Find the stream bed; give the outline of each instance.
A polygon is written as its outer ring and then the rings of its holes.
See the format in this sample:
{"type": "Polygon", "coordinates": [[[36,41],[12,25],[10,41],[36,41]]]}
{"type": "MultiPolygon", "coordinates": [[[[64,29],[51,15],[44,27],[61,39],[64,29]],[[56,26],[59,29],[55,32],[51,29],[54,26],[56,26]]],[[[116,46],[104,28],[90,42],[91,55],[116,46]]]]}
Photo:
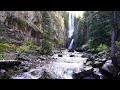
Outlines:
{"type": "Polygon", "coordinates": [[[40,79],[42,76],[44,71],[45,72],[49,73],[49,74],[52,79],[72,79],[72,74],[75,73],[80,72],[80,70],[82,70],[84,66],[83,64],[86,62],[87,58],[82,58],[81,55],[82,57],[82,53],[77,52],[73,51],[75,52],[68,52],[68,50],[62,50],[60,54],[60,52],[55,54],[52,56],[51,57],[52,60],[54,57],[54,61],[47,63],[41,66],[40,67],[38,62],[38,67],[31,69],[27,72],[21,73],[23,74],[19,73],[15,74],[16,75],[11,76],[11,79],[40,79]],[[63,55],[61,56],[63,57],[59,57],[59,54],[63,55]]]}

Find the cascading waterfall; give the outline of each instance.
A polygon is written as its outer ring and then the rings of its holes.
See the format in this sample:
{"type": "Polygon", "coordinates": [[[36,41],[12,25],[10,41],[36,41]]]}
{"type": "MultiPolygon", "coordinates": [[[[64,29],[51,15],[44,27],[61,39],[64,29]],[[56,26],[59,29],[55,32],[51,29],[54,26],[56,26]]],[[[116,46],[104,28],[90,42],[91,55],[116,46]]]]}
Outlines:
{"type": "Polygon", "coordinates": [[[68,48],[68,49],[72,49],[74,40],[73,38],[72,40],[68,48]]]}
{"type": "MultiPolygon", "coordinates": [[[[74,12],[69,12],[69,16],[68,27],[68,38],[71,38],[73,34],[74,30],[74,12]]],[[[73,47],[73,45],[74,39],[72,39],[70,44],[69,45],[68,49],[72,49],[73,47]]]]}

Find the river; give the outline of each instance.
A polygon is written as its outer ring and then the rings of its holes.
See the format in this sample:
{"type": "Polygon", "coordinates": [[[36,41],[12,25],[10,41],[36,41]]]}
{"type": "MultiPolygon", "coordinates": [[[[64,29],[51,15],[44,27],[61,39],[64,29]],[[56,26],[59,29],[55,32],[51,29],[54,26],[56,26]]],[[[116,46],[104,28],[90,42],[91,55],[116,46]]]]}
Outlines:
{"type": "MultiPolygon", "coordinates": [[[[72,79],[72,74],[75,73],[80,72],[80,69],[81,71],[84,67],[84,63],[86,62],[87,58],[83,58],[81,57],[82,55],[83,54],[75,51],[73,52],[68,52],[68,50],[62,50],[60,54],[60,52],[57,53],[52,56],[51,57],[52,60],[54,58],[55,60],[45,64],[43,66],[38,66],[35,68],[31,69],[27,72],[25,72],[21,74],[18,73],[12,76],[11,79],[38,79],[42,76],[44,71],[50,74],[51,78],[54,79],[72,79]],[[57,55],[62,54],[62,57],[60,57],[57,55]]],[[[37,64],[39,65],[39,63],[37,64]]]]}

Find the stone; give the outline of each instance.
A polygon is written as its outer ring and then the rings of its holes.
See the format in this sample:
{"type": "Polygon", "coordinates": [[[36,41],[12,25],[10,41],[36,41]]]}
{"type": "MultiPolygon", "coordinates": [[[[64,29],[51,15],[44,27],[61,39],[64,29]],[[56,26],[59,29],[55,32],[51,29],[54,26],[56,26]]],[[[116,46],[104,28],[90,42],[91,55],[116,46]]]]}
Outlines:
{"type": "Polygon", "coordinates": [[[73,79],[100,79],[99,75],[95,74],[93,71],[93,69],[89,69],[91,70],[87,70],[77,73],[75,73],[72,75],[73,79]]]}
{"type": "Polygon", "coordinates": [[[49,74],[51,73],[49,73],[45,71],[44,70],[43,75],[38,79],[52,79],[51,75],[49,74]]]}
{"type": "Polygon", "coordinates": [[[102,67],[104,63],[103,62],[95,61],[93,65],[92,66],[93,68],[97,68],[102,67]]]}
{"type": "Polygon", "coordinates": [[[75,49],[75,51],[80,52],[84,52],[84,49],[82,48],[78,48],[80,49],[75,49]]]}
{"type": "Polygon", "coordinates": [[[68,52],[74,52],[74,50],[73,49],[69,49],[68,52]]]}
{"type": "Polygon", "coordinates": [[[28,69],[24,69],[21,71],[26,72],[28,71],[28,69]]]}
{"type": "Polygon", "coordinates": [[[76,55],[70,55],[70,57],[74,57],[76,55]]]}
{"type": "Polygon", "coordinates": [[[9,79],[10,77],[10,76],[7,72],[6,70],[2,69],[0,69],[0,79],[9,79]]]}
{"type": "Polygon", "coordinates": [[[118,78],[117,74],[118,76],[118,69],[112,64],[112,60],[109,60],[105,62],[105,63],[100,70],[101,72],[104,76],[109,78],[110,79],[114,79],[118,78]]]}
{"type": "Polygon", "coordinates": [[[58,54],[58,57],[62,57],[62,54],[58,54]]]}
{"type": "Polygon", "coordinates": [[[19,56],[15,59],[23,61],[27,61],[31,60],[31,58],[24,54],[19,54],[21,55],[17,55],[19,56]]]}
{"type": "Polygon", "coordinates": [[[42,60],[46,60],[46,58],[42,56],[39,56],[41,57],[37,57],[42,60]]]}
{"type": "Polygon", "coordinates": [[[89,61],[84,64],[87,66],[92,65],[94,63],[91,61],[89,61]]]}

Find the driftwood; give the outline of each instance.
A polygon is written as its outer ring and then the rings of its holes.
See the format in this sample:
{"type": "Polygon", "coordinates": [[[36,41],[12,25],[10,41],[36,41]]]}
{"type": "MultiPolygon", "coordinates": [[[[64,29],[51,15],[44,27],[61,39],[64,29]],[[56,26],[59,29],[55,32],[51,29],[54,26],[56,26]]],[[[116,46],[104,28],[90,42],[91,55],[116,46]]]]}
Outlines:
{"type": "Polygon", "coordinates": [[[17,65],[21,64],[21,62],[17,60],[0,60],[0,68],[10,68],[14,66],[19,66],[17,65]]]}

